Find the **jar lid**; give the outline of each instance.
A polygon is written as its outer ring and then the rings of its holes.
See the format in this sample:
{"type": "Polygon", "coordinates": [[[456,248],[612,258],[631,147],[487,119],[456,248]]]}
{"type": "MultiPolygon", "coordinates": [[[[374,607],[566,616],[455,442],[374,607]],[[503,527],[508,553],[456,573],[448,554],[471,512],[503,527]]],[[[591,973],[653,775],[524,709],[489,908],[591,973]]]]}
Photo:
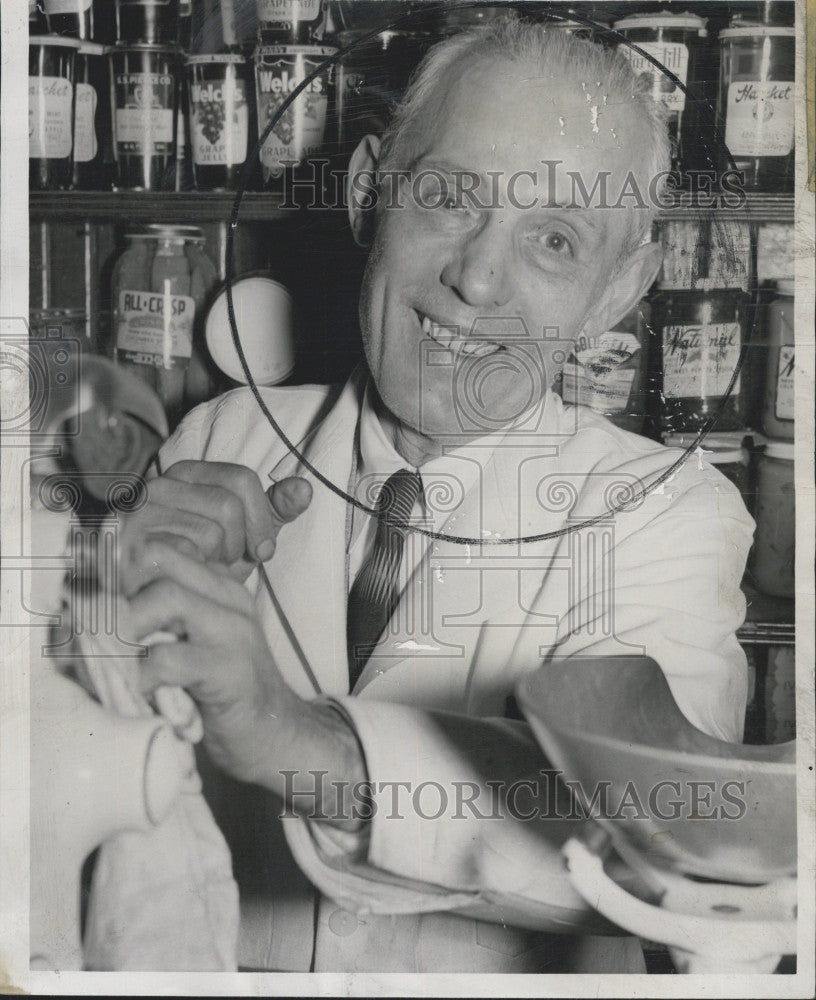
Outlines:
{"type": "Polygon", "coordinates": [[[761,23],[734,22],[727,28],[722,30],[719,34],[720,39],[734,38],[759,37],[795,37],[795,27],[765,25],[761,23]]]}
{"type": "Polygon", "coordinates": [[[186,65],[225,64],[245,64],[246,60],[242,54],[232,53],[206,53],[208,54],[189,55],[185,61],[186,65]]]}
{"type": "MultiPolygon", "coordinates": [[[[739,464],[748,465],[749,461],[749,455],[747,449],[743,447],[743,440],[749,431],[738,431],[736,432],[723,432],[716,434],[710,434],[705,437],[698,447],[702,450],[704,460],[713,465],[739,464]]],[[[664,436],[664,446],[686,450],[696,438],[696,434],[690,433],[677,433],[664,436]]]]}
{"type": "Polygon", "coordinates": [[[80,43],[79,50],[79,55],[101,56],[105,55],[109,50],[109,47],[102,44],[86,40],[82,40],[80,43]]]}
{"type": "Polygon", "coordinates": [[[204,243],[205,239],[201,228],[193,226],[158,224],[149,224],[138,230],[125,233],[125,240],[174,240],[180,242],[187,242],[204,243]]]}
{"type": "Polygon", "coordinates": [[[675,14],[665,10],[651,14],[635,14],[613,22],[613,29],[618,30],[649,28],[668,28],[696,30],[701,37],[706,35],[705,27],[708,20],[688,12],[675,14]]]}
{"type": "Polygon", "coordinates": [[[795,447],[794,442],[768,439],[764,453],[765,457],[785,460],[788,461],[793,461],[795,456],[795,447]]]}
{"type": "Polygon", "coordinates": [[[30,35],[28,39],[29,45],[54,46],[71,48],[78,50],[81,44],[79,40],[62,36],[60,35],[48,34],[46,35],[30,35]]]}
{"type": "Polygon", "coordinates": [[[795,292],[795,280],[791,278],[786,278],[777,280],[776,287],[778,295],[785,296],[794,296],[795,292]]]}

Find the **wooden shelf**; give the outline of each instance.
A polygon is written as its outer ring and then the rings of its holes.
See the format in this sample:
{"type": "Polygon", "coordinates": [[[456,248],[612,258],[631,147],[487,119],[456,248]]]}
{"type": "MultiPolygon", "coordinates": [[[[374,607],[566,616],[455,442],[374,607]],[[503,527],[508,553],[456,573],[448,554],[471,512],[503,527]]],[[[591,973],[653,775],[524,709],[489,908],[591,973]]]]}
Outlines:
{"type": "MultiPolygon", "coordinates": [[[[65,191],[61,192],[30,192],[30,216],[37,221],[71,222],[88,221],[129,224],[133,222],[201,223],[227,221],[231,218],[235,197],[235,192],[98,192],[65,191]]],[[[340,219],[345,218],[345,210],[317,210],[282,208],[282,196],[274,193],[248,192],[242,197],[238,221],[280,223],[300,218],[307,214],[323,217],[335,215],[340,219]]],[[[792,195],[766,194],[748,194],[745,208],[720,208],[720,218],[758,222],[791,223],[794,218],[794,200],[792,195]]],[[[677,196],[673,206],[662,211],[660,217],[666,220],[692,220],[706,217],[710,211],[699,199],[696,206],[688,192],[677,196]]]]}

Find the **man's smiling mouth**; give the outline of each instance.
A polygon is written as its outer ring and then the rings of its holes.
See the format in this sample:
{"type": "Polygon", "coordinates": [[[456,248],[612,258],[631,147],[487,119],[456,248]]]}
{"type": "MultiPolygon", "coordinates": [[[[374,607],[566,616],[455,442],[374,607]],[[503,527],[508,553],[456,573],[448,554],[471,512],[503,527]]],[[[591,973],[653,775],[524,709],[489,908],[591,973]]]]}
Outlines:
{"type": "Polygon", "coordinates": [[[460,335],[460,327],[441,324],[437,323],[421,312],[415,310],[420,321],[422,332],[445,348],[457,355],[463,355],[479,358],[486,357],[504,350],[504,345],[489,340],[478,338],[464,337],[460,335]]]}

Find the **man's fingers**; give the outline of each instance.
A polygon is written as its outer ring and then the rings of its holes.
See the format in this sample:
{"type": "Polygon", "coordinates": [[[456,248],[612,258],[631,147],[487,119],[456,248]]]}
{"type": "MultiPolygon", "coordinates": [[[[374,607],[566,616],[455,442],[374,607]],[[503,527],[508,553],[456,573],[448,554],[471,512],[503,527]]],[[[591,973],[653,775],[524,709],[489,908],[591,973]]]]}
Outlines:
{"type": "MultiPolygon", "coordinates": [[[[174,583],[188,593],[191,601],[195,595],[217,608],[223,608],[243,614],[251,614],[253,607],[251,597],[241,583],[232,578],[227,567],[218,563],[205,563],[180,551],[176,545],[150,539],[134,557],[132,575],[138,578],[141,591],[158,581],[166,581],[174,583]]],[[[139,633],[140,640],[148,633],[139,633]]],[[[131,605],[132,610],[136,598],[132,598],[131,605]]]]}
{"type": "Polygon", "coordinates": [[[312,497],[312,488],[308,481],[300,477],[289,477],[274,484],[267,489],[267,495],[276,525],[274,537],[271,542],[265,542],[258,548],[258,556],[261,561],[267,561],[273,556],[278,533],[281,527],[296,518],[308,508],[312,497]]]}
{"type": "MultiPolygon", "coordinates": [[[[256,473],[244,466],[231,463],[184,461],[171,466],[165,474],[167,478],[197,486],[209,486],[229,491],[239,500],[246,542],[246,554],[253,558],[263,558],[258,548],[266,541],[274,541],[279,520],[274,514],[256,473]]],[[[242,549],[234,558],[244,554],[242,549]]]]}

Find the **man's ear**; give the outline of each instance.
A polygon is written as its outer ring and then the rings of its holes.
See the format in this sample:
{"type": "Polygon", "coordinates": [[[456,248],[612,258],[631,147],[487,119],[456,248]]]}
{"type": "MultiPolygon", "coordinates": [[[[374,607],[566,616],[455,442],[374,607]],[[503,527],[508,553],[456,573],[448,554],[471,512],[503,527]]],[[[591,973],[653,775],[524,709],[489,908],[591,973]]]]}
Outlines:
{"type": "Polygon", "coordinates": [[[367,135],[359,143],[350,159],[347,186],[347,195],[349,219],[355,242],[362,247],[370,245],[373,234],[374,217],[377,195],[376,172],[379,160],[381,140],[375,135],[367,135]]]}
{"type": "Polygon", "coordinates": [[[583,325],[590,335],[599,335],[612,329],[646,293],[658,274],[663,258],[663,250],[659,243],[651,242],[640,246],[622,262],[597,306],[591,313],[589,321],[583,325]]]}

